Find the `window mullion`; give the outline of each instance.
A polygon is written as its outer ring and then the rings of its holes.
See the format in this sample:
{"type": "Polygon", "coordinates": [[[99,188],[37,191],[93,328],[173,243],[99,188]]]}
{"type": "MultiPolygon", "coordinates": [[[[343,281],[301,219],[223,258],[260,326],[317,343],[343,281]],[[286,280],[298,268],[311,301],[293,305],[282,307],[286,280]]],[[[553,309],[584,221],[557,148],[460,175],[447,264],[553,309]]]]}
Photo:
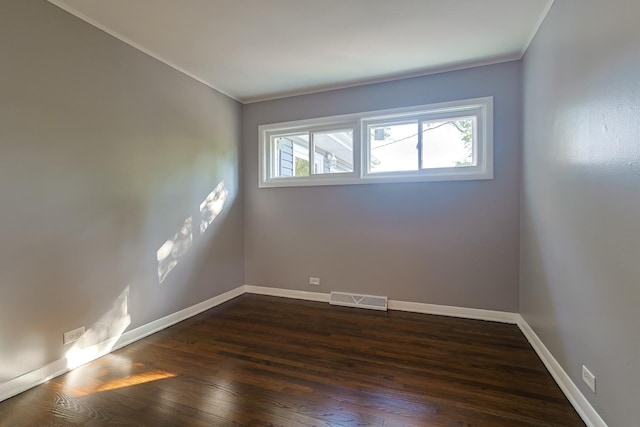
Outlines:
{"type": "Polygon", "coordinates": [[[268,166],[270,171],[270,176],[275,176],[278,169],[279,161],[279,156],[277,156],[278,146],[277,148],[278,142],[278,138],[272,137],[269,139],[271,140],[270,149],[271,153],[268,166]]]}
{"type": "Polygon", "coordinates": [[[365,171],[369,172],[367,169],[363,169],[368,162],[369,141],[363,139],[368,137],[368,132],[364,131],[362,119],[359,119],[353,129],[353,151],[354,173],[360,180],[364,175],[365,171]]]}
{"type": "Polygon", "coordinates": [[[315,175],[315,151],[314,132],[309,131],[309,176],[315,175]]]}
{"type": "Polygon", "coordinates": [[[418,141],[417,145],[418,159],[418,170],[422,170],[423,168],[423,160],[422,156],[423,148],[423,122],[420,120],[418,120],[418,141]]]}

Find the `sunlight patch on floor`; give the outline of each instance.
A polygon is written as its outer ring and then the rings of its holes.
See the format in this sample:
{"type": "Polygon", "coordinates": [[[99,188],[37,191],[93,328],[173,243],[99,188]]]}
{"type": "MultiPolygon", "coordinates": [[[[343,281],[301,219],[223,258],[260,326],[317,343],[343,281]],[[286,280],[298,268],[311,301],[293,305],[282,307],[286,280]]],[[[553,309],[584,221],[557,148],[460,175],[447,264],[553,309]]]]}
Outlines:
{"type": "Polygon", "coordinates": [[[103,381],[97,381],[97,383],[79,390],[73,394],[77,397],[81,397],[97,393],[114,390],[135,386],[151,382],[177,377],[177,374],[160,371],[151,371],[121,378],[117,378],[102,382],[103,381]]]}

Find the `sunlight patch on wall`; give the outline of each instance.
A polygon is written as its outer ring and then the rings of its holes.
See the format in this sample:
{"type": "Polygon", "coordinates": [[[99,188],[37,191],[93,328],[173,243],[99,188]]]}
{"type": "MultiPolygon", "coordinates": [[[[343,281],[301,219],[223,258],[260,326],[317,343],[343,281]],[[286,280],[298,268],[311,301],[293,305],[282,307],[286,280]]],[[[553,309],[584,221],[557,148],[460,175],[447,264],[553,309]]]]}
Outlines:
{"type": "Polygon", "coordinates": [[[157,251],[158,275],[159,282],[162,284],[168,275],[177,265],[179,261],[188,251],[191,247],[193,242],[193,217],[189,216],[184,221],[180,229],[176,232],[172,238],[167,240],[157,251]]]}
{"type": "Polygon", "coordinates": [[[203,201],[200,205],[200,213],[201,217],[200,228],[200,234],[204,233],[210,225],[220,213],[222,210],[228,197],[228,192],[223,181],[218,184],[215,188],[203,201]]]}
{"type": "Polygon", "coordinates": [[[111,351],[122,334],[131,323],[131,319],[128,309],[129,288],[128,286],[115,301],[112,307],[103,317],[87,330],[85,334],[80,338],[66,354],[67,366],[69,369],[73,369],[97,358],[111,351]]]}
{"type": "Polygon", "coordinates": [[[229,192],[225,185],[224,181],[221,181],[205,198],[199,205],[199,227],[196,223],[197,230],[194,230],[194,222],[193,215],[186,218],[178,231],[174,234],[172,238],[167,240],[161,245],[156,254],[158,279],[160,284],[164,282],[171,271],[176,267],[192,246],[197,235],[194,233],[204,234],[225,207],[229,197],[229,192]]]}

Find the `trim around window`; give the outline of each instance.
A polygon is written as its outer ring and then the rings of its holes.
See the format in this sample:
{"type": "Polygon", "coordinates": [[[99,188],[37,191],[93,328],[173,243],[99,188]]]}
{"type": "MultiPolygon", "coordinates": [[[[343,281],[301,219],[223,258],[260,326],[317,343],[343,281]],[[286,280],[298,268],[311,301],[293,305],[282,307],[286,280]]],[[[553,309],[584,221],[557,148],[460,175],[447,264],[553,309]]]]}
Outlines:
{"type": "Polygon", "coordinates": [[[432,181],[485,180],[493,178],[493,97],[473,99],[410,107],[263,125],[259,126],[259,187],[282,187],[432,181]]]}

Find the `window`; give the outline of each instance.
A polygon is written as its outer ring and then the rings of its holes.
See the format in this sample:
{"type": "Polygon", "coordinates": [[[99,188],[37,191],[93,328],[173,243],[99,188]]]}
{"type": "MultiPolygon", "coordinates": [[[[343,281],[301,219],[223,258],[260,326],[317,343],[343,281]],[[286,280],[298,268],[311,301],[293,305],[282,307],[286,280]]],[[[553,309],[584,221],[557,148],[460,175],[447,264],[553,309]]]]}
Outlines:
{"type": "Polygon", "coordinates": [[[304,132],[284,133],[275,132],[268,135],[271,154],[269,165],[269,173],[271,178],[281,178],[306,177],[325,174],[352,173],[354,164],[353,142],[354,126],[341,129],[316,131],[308,130],[304,132]],[[313,163],[313,168],[309,167],[313,163]]]}
{"type": "Polygon", "coordinates": [[[414,107],[259,126],[260,154],[260,187],[353,184],[380,182],[395,182],[493,179],[492,97],[414,107]]]}

